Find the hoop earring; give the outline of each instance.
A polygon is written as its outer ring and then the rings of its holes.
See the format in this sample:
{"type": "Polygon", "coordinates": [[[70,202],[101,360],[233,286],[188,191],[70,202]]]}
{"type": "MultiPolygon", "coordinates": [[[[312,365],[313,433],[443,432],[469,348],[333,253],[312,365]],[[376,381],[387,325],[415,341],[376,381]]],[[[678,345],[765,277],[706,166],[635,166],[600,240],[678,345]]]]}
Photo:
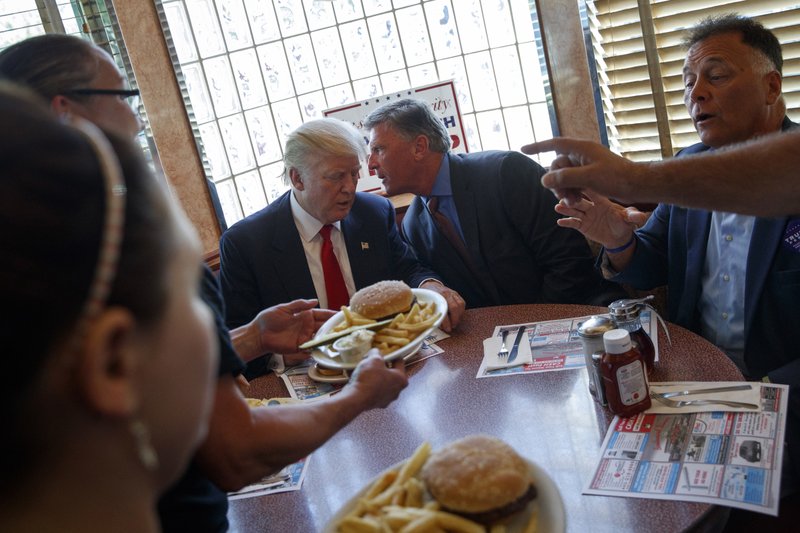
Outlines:
{"type": "Polygon", "coordinates": [[[159,465],[159,461],[157,453],[152,444],[149,430],[145,423],[138,419],[132,421],[128,427],[134,439],[139,459],[145,469],[152,472],[157,470],[159,465]]]}

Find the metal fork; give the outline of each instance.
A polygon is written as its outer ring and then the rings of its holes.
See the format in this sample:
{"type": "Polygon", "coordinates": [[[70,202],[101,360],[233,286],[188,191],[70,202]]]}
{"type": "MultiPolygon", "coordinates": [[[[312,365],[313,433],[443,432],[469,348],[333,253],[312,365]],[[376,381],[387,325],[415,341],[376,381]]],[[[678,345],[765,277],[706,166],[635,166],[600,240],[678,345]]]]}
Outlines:
{"type": "Polygon", "coordinates": [[[737,407],[758,409],[760,405],[744,402],[721,400],[700,399],[686,400],[673,400],[661,397],[655,394],[651,394],[651,398],[669,407],[678,408],[694,405],[723,405],[731,407],[737,407]]]}
{"type": "Polygon", "coordinates": [[[509,351],[507,348],[505,343],[509,330],[506,329],[501,332],[501,347],[497,355],[500,358],[504,358],[508,355],[509,351]]]}

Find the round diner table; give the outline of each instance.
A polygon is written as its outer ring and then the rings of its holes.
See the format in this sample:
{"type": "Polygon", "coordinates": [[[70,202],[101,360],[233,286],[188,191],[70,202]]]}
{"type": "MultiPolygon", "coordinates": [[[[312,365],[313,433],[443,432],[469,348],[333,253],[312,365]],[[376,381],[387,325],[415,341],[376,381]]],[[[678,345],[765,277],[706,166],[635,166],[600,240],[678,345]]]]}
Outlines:
{"type": "MultiPolygon", "coordinates": [[[[231,531],[250,532],[321,531],[333,514],[380,472],[410,456],[423,440],[431,443],[434,450],[451,441],[473,433],[487,433],[501,438],[523,455],[545,469],[559,490],[566,510],[567,532],[637,531],[664,532],[717,529],[727,516],[727,509],[707,504],[581,494],[597,466],[600,448],[613,414],[593,401],[588,392],[586,369],[577,369],[475,379],[483,356],[482,340],[491,336],[495,326],[583,316],[607,312],[605,308],[574,305],[545,305],[531,304],[473,309],[466,312],[456,333],[438,343],[444,353],[409,367],[409,385],[389,408],[365,412],[310,456],[306,478],[300,491],[230,501],[229,516],[231,531]]],[[[703,338],[670,323],[671,347],[659,326],[660,359],[650,377],[651,381],[743,381],[742,375],[724,353],[703,338]]],[[[248,395],[259,399],[289,395],[277,376],[268,375],[253,381],[248,395]]]]}

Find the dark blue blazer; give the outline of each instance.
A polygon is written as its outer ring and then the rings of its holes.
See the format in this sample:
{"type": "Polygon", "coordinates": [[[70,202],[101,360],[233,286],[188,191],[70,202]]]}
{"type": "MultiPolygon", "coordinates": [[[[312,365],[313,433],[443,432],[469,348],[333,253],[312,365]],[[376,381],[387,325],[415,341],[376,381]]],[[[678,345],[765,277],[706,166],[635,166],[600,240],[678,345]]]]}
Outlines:
{"type": "MultiPolygon", "coordinates": [[[[301,240],[291,213],[289,191],[262,210],[238,222],[223,234],[220,244],[221,267],[220,280],[226,307],[226,318],[229,327],[233,328],[249,322],[264,308],[296,299],[317,297],[301,240]]],[[[369,193],[357,193],[352,209],[341,225],[356,288],[361,288],[382,280],[399,279],[414,287],[427,278],[441,279],[435,273],[423,267],[417,260],[409,246],[400,237],[392,204],[385,198],[369,193]]]]}
{"type": "MultiPolygon", "coordinates": [[[[800,392],[794,389],[800,386],[800,342],[795,334],[800,322],[800,217],[756,218],[749,248],[745,286],[745,361],[750,379],[759,379],[766,375],[771,381],[790,385],[790,441],[796,466],[800,466],[800,392]]],[[[698,303],[712,212],[661,204],[656,209],[645,226],[637,231],[638,244],[632,261],[627,268],[613,279],[644,290],[667,284],[668,288],[668,308],[669,320],[696,332],[700,330],[698,303]]],[[[706,145],[696,144],[680,152],[678,157],[708,150],[706,145]]],[[[783,130],[795,126],[785,118],[783,130]]]]}
{"type": "Polygon", "coordinates": [[[554,211],[555,197],[539,183],[545,170],[529,158],[517,152],[505,151],[486,151],[472,154],[447,154],[454,201],[465,240],[474,267],[470,269],[445,237],[439,231],[420,197],[413,200],[403,220],[404,235],[424,264],[441,275],[445,283],[464,297],[468,307],[543,302],[605,304],[614,299],[626,296],[614,283],[605,282],[594,268],[592,254],[587,242],[579,232],[557,226],[556,221],[559,217],[554,211]]]}

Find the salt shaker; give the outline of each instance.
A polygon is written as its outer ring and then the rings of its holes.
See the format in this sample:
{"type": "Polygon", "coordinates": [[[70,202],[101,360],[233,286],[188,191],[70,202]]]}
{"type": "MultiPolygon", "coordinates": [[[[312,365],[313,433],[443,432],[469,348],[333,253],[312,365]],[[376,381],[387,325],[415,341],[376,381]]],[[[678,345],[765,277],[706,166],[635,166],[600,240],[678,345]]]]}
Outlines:
{"type": "Polygon", "coordinates": [[[582,343],[583,349],[589,380],[589,389],[591,394],[600,405],[606,405],[606,401],[604,389],[600,374],[599,361],[604,351],[603,336],[604,333],[615,328],[615,324],[609,317],[603,316],[592,316],[579,326],[577,331],[582,343]],[[598,357],[592,358],[596,353],[598,357]]]}
{"type": "Polygon", "coordinates": [[[610,316],[617,328],[623,329],[627,330],[633,343],[639,350],[642,354],[648,372],[653,369],[655,362],[655,350],[653,342],[645,331],[640,320],[640,313],[646,306],[646,301],[652,299],[652,295],[641,299],[623,299],[612,302],[609,306],[610,316]]]}

